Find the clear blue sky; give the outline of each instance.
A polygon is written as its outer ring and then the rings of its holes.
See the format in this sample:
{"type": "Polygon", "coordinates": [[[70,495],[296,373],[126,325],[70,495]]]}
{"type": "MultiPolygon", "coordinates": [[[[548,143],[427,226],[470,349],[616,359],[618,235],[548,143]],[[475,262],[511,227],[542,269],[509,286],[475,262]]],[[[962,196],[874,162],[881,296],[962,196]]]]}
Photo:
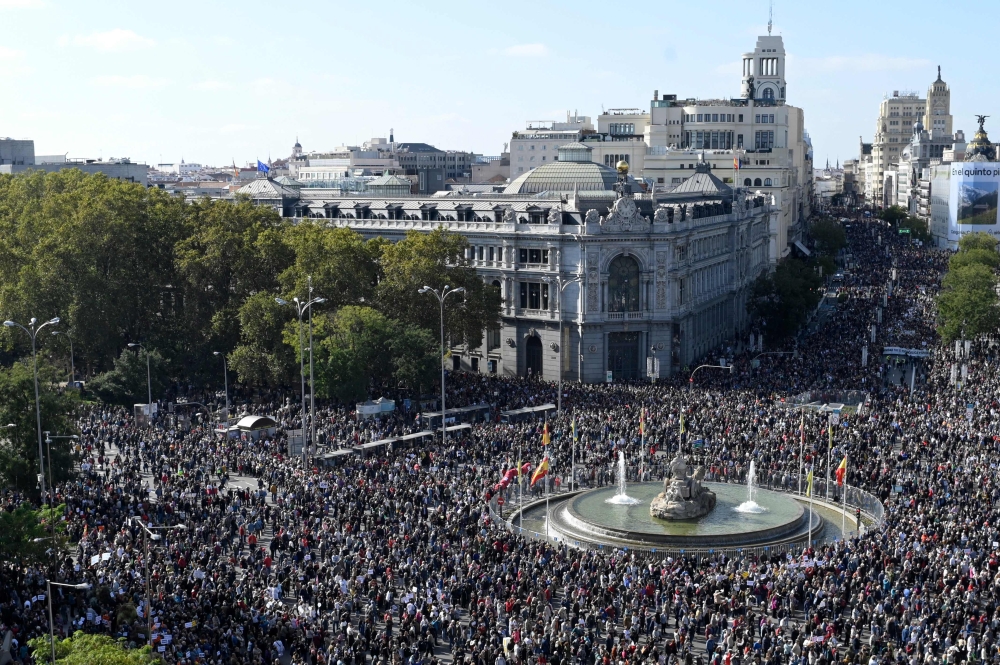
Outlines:
{"type": "MultiPolygon", "coordinates": [[[[529,119],[558,119],[571,109],[596,118],[603,107],[647,107],[652,91],[699,97],[734,96],[739,93],[740,57],[767,28],[767,0],[625,4],[584,0],[569,2],[358,2],[187,2],[0,0],[0,136],[34,139],[37,154],[69,153],[75,157],[125,156],[148,162],[187,160],[218,165],[287,156],[297,134],[306,151],[356,143],[395,130],[396,141],[424,141],[445,148],[498,154],[504,142],[529,119]]],[[[859,134],[870,142],[879,102],[886,91],[909,88],[924,93],[940,64],[951,89],[955,127],[971,133],[974,113],[993,114],[1000,138],[999,92],[991,85],[994,60],[968,59],[969,49],[951,45],[945,34],[969,35],[999,23],[1000,3],[954,3],[946,9],[926,1],[808,3],[777,0],[774,10],[774,32],[785,37],[789,102],[803,108],[818,164],[855,156],[859,134]]]]}

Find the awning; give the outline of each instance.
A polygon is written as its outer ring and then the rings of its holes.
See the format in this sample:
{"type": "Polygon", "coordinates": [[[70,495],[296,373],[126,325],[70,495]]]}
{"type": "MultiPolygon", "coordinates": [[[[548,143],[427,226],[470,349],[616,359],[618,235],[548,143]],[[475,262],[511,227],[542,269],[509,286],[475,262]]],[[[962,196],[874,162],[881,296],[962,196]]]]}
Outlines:
{"type": "Polygon", "coordinates": [[[811,256],[811,251],[807,248],[799,241],[795,241],[794,244],[797,249],[802,252],[806,256],[811,256]]]}

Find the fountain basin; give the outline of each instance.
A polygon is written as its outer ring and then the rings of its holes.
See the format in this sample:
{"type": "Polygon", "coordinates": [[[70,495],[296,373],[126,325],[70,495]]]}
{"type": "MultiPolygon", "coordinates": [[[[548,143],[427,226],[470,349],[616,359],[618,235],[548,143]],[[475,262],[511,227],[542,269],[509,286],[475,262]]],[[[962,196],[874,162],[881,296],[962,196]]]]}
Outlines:
{"type": "MultiPolygon", "coordinates": [[[[805,540],[809,522],[808,510],[790,495],[759,489],[755,490],[755,500],[766,510],[761,513],[740,513],[735,509],[747,499],[746,486],[717,483],[704,483],[717,497],[715,509],[699,519],[670,521],[658,519],[651,515],[648,506],[662,490],[662,483],[641,483],[628,486],[628,494],[641,502],[636,505],[608,505],[606,501],[617,493],[617,487],[607,487],[585,492],[553,506],[550,515],[550,524],[553,531],[568,543],[672,549],[752,546],[783,542],[800,537],[805,540]]],[[[813,521],[814,532],[821,527],[823,521],[814,512],[813,521]]]]}

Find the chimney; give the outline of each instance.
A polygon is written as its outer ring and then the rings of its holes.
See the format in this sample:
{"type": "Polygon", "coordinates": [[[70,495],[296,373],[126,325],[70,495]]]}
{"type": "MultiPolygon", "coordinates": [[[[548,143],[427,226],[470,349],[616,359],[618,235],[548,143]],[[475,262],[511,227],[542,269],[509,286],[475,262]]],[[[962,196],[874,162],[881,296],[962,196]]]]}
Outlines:
{"type": "Polygon", "coordinates": [[[653,96],[652,99],[654,100],[658,100],[659,98],[658,90],[654,90],[653,96]]]}

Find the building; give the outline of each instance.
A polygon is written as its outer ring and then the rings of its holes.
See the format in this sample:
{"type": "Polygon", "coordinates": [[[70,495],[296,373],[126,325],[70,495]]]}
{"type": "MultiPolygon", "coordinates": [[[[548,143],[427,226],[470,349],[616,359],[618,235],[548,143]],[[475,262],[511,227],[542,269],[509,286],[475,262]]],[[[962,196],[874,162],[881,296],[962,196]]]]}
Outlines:
{"type": "Polygon", "coordinates": [[[513,132],[509,150],[510,160],[509,178],[512,180],[525,172],[556,159],[559,147],[571,143],[581,141],[585,135],[594,132],[594,128],[589,117],[567,112],[566,122],[562,122],[547,120],[526,122],[526,130],[513,132]]]}
{"type": "Polygon", "coordinates": [[[828,160],[824,169],[814,169],[813,184],[816,207],[822,209],[828,209],[834,205],[835,197],[838,202],[844,192],[845,176],[845,169],[841,169],[838,164],[831,169],[828,160]]]}
{"type": "Polygon", "coordinates": [[[474,372],[580,380],[590,383],[644,377],[647,358],[655,358],[664,377],[693,362],[747,328],[746,303],[753,281],[769,267],[769,256],[779,212],[771,195],[722,182],[699,154],[686,182],[671,192],[644,193],[624,162],[612,168],[593,162],[588,145],[573,143],[555,150],[556,159],[513,180],[504,193],[458,191],[436,196],[375,196],[368,192],[354,195],[318,188],[292,189],[262,178],[241,189],[241,194],[297,220],[314,219],[331,226],[352,228],[365,235],[396,241],[412,230],[430,231],[440,227],[465,235],[471,245],[467,259],[485,280],[499,288],[503,300],[501,325],[485,333],[482,349],[452,348],[451,368],[474,372]]]}
{"type": "Polygon", "coordinates": [[[896,190],[898,179],[897,168],[905,147],[911,142],[913,132],[917,123],[928,132],[928,140],[943,142],[951,138],[953,121],[950,111],[950,89],[941,77],[940,67],[938,67],[938,78],[929,86],[926,98],[921,98],[916,91],[893,91],[892,96],[886,95],[880,105],[871,152],[871,166],[866,173],[866,192],[869,203],[883,207],[896,204],[899,196],[896,190]]]}
{"type": "Polygon", "coordinates": [[[147,186],[149,166],[143,164],[132,163],[128,158],[102,160],[86,159],[68,159],[65,155],[42,156],[36,161],[33,140],[17,140],[6,138],[0,138],[0,174],[14,174],[32,170],[54,172],[69,168],[75,168],[89,174],[102,173],[112,178],[134,182],[147,186]]]}

